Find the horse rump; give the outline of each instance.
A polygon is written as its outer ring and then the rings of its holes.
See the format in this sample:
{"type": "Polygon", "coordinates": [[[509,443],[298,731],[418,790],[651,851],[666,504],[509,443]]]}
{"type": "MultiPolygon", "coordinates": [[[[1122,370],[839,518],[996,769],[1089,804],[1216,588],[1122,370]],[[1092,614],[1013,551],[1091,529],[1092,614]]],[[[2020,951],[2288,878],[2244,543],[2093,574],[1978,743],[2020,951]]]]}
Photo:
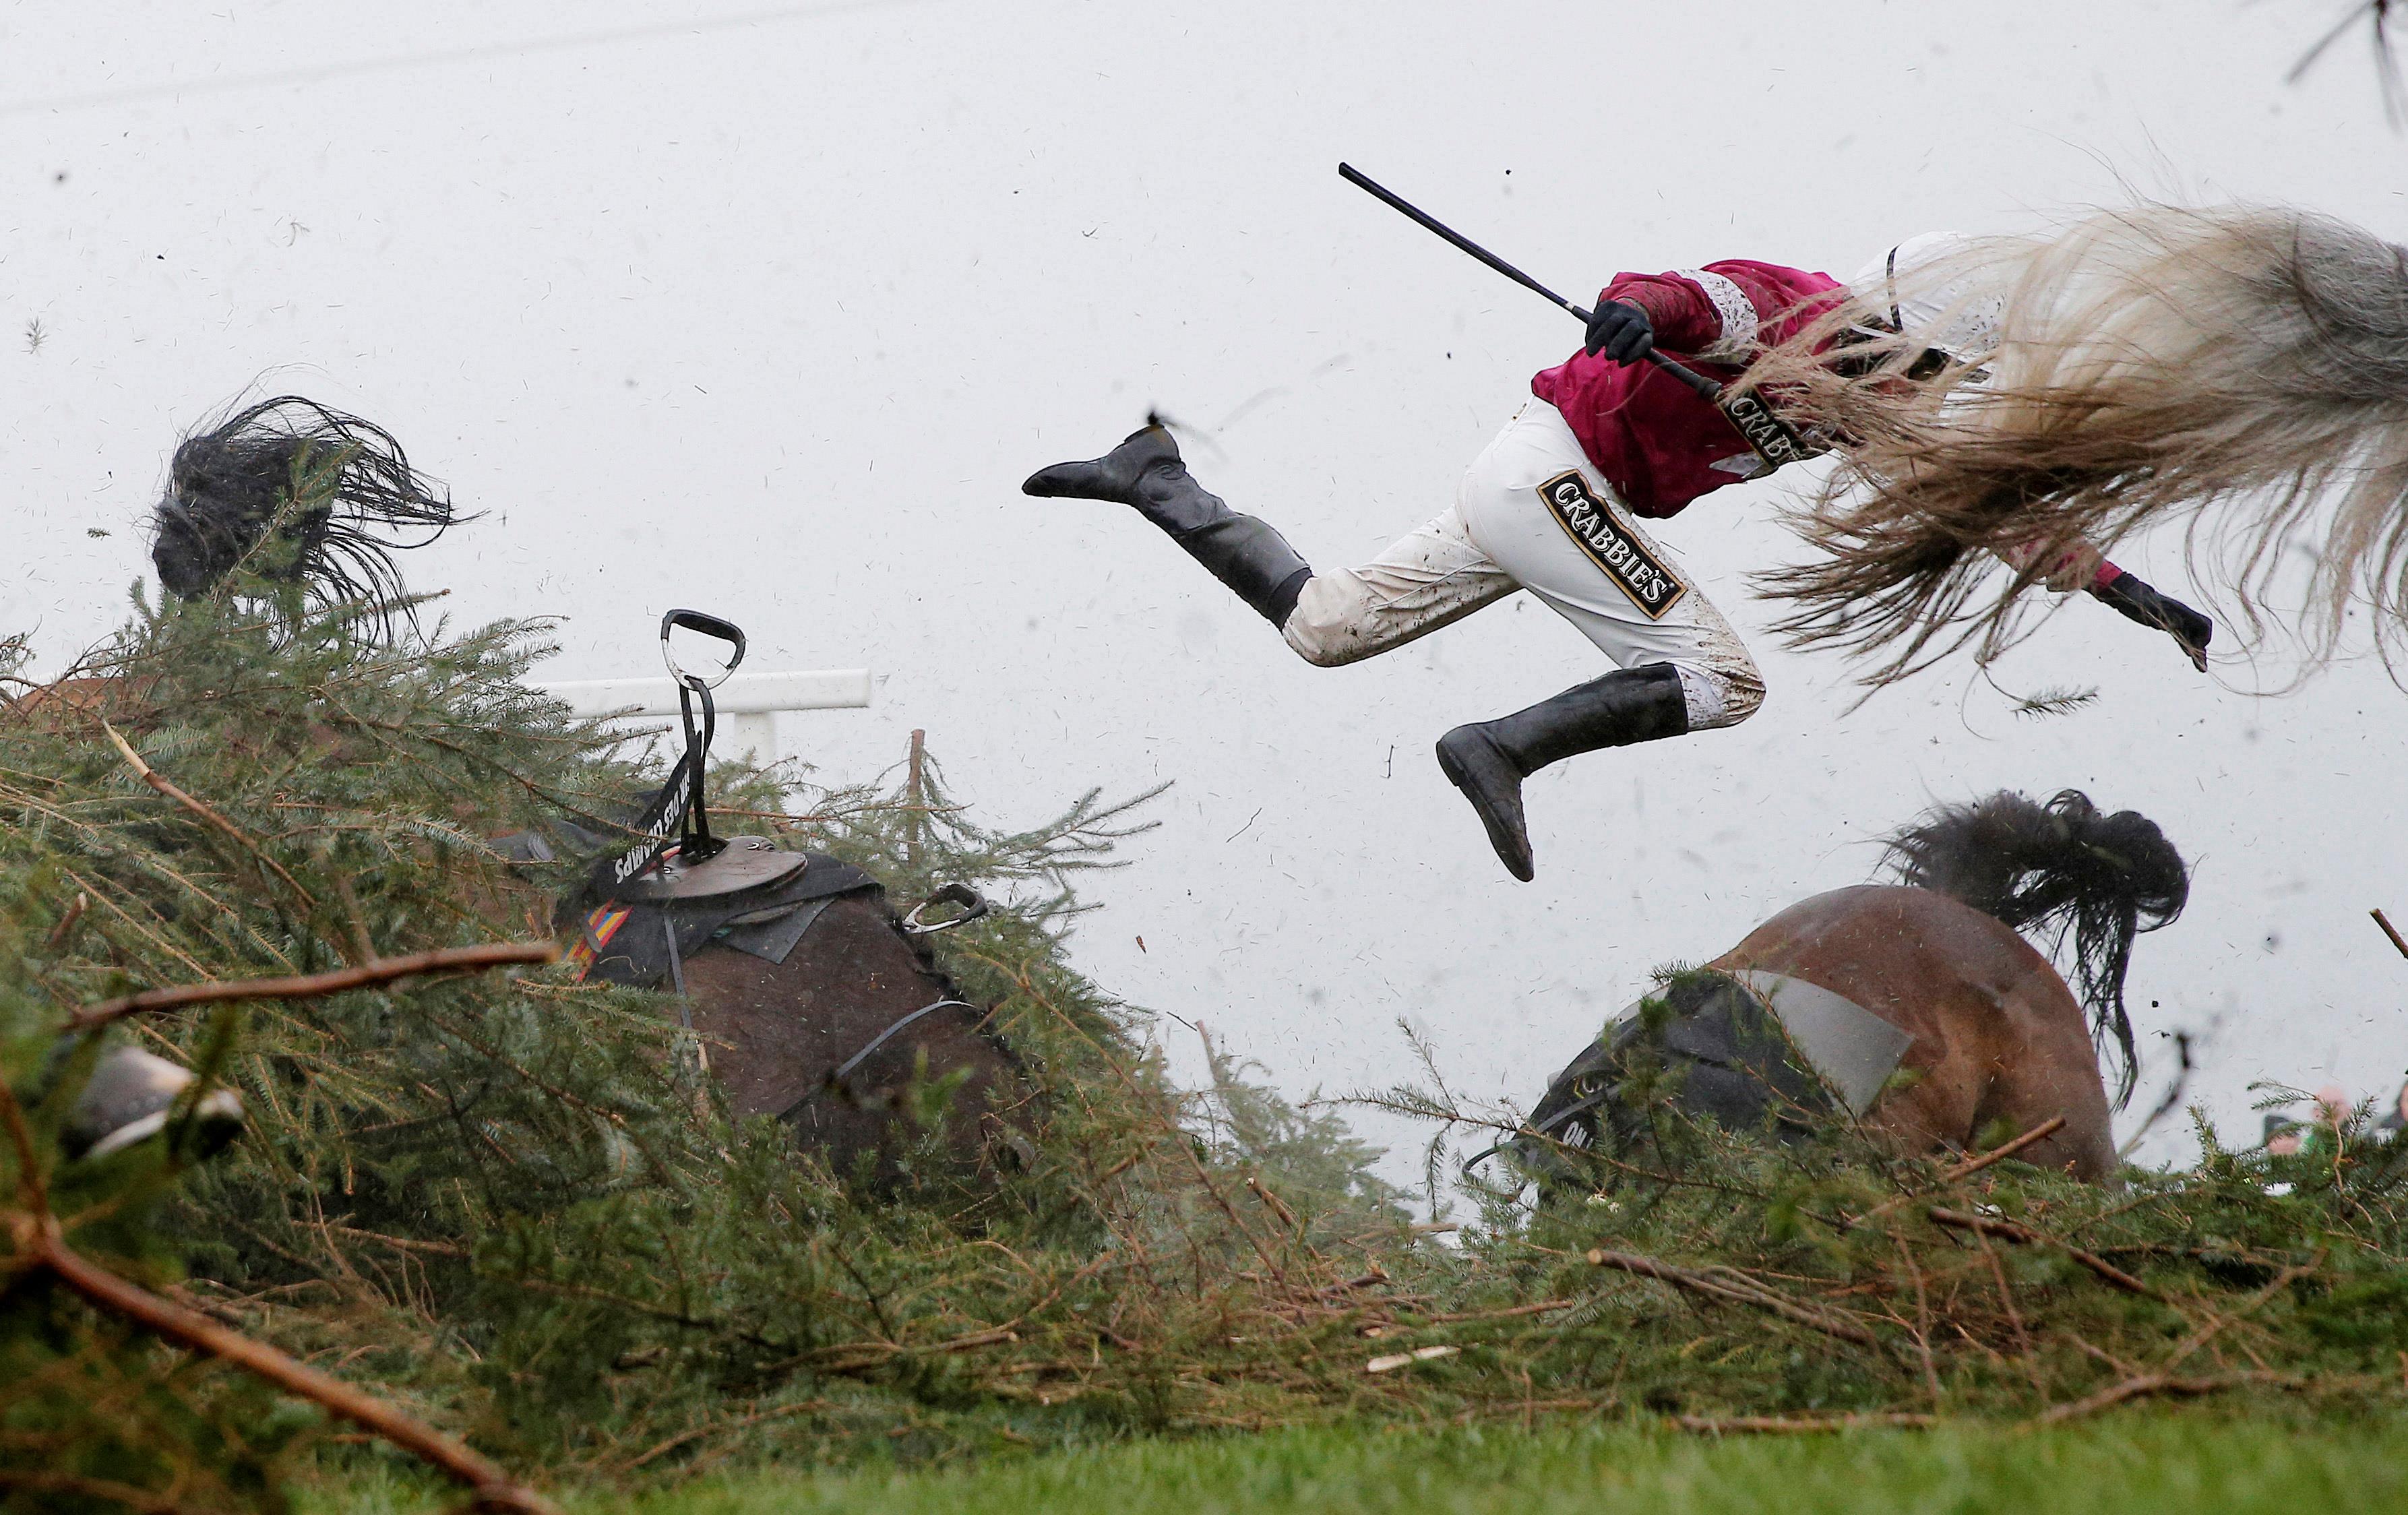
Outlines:
{"type": "Polygon", "coordinates": [[[461,518],[442,485],[414,470],[395,437],[380,426],[305,397],[287,394],[252,404],[184,438],[171,457],[165,492],[154,510],[153,564],[167,592],[185,600],[217,593],[239,573],[260,580],[298,586],[314,608],[358,604],[374,640],[390,641],[397,621],[415,624],[393,553],[427,545],[461,518]]]}
{"type": "Polygon", "coordinates": [[[2071,941],[2073,985],[2089,1016],[2095,1044],[2116,1066],[2116,1108],[2129,1100],[2137,1069],[2133,1036],[2125,1003],[2125,979],[2135,936],[2172,923],[2186,904],[2190,879],[2187,865],[2155,822],[2131,810],[2102,814],[2084,793],[2068,788],[2044,804],[2004,791],[1977,801],[1938,808],[1889,838],[1885,862],[1900,883],[1942,893],[2048,944],[2060,954],[2071,941]]]}

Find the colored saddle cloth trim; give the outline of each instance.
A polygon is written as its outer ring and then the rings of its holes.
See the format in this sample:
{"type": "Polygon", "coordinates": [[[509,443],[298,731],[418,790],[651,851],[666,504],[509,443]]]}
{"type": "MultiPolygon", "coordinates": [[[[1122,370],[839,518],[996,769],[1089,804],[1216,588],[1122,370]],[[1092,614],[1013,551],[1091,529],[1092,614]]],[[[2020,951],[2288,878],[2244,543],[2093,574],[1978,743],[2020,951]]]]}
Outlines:
{"type": "Polygon", "coordinates": [[[570,956],[584,966],[581,977],[645,988],[658,988],[672,981],[671,939],[679,964],[715,941],[775,964],[782,963],[830,903],[840,897],[883,890],[872,875],[824,854],[803,854],[807,865],[797,874],[775,885],[698,899],[600,902],[584,916],[580,938],[570,956]]]}

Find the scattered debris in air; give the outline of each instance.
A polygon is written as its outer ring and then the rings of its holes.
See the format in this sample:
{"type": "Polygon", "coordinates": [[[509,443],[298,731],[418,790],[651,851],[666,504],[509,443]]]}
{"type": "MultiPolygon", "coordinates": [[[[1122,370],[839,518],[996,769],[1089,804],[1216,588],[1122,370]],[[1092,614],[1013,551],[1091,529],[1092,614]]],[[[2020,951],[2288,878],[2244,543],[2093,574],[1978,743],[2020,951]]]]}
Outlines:
{"type": "Polygon", "coordinates": [[[2019,699],[2014,707],[2015,714],[2035,717],[2045,717],[2071,713],[2096,702],[2100,693],[2096,685],[2078,689],[2048,688],[2019,699]]]}

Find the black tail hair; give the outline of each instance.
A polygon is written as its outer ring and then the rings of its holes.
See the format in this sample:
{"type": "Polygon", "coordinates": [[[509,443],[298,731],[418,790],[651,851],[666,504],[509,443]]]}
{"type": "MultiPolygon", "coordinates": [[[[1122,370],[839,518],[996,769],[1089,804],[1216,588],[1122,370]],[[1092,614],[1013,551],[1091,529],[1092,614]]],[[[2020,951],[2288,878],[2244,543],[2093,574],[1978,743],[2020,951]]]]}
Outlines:
{"type": "Polygon", "coordinates": [[[413,470],[397,440],[381,427],[304,397],[285,394],[251,405],[180,442],[172,457],[166,492],[155,513],[154,562],[167,589],[185,598],[212,592],[238,568],[302,586],[312,607],[360,604],[378,638],[390,641],[396,619],[416,626],[393,552],[425,546],[460,519],[443,485],[413,470]],[[275,552],[260,552],[273,525],[275,552]],[[395,540],[395,534],[414,532],[417,540],[395,540]]]}
{"type": "Polygon", "coordinates": [[[2190,874],[2181,855],[2155,823],[2133,810],[2102,815],[2085,793],[2069,788],[2043,806],[2012,791],[1933,811],[1890,838],[1885,862],[1902,883],[1944,893],[2016,929],[2049,937],[2052,950],[2061,950],[2071,935],[2075,989],[2089,1013],[2095,1044],[2116,1067],[2116,1108],[2129,1100],[2136,1074],[2136,1057],[2123,986],[2135,935],[2160,927],[2178,918],[2187,899],[2190,874]]]}

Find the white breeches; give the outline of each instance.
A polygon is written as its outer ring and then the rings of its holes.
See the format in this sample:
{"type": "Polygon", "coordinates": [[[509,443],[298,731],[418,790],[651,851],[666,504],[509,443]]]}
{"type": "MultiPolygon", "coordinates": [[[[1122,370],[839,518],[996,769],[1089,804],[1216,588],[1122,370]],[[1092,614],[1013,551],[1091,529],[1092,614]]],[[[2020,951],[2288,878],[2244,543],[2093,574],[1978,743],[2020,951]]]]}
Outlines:
{"type": "Polygon", "coordinates": [[[1364,566],[1312,576],[1283,629],[1290,648],[1318,666],[1339,666],[1396,648],[1524,588],[1565,617],[1619,668],[1667,663],[1681,675],[1691,731],[1735,724],[1755,711],[1765,693],[1760,673],[1727,622],[1665,550],[1640,528],[1587,460],[1570,429],[1553,407],[1536,399],[1528,402],[1468,470],[1454,507],[1402,538],[1364,566]],[[1666,609],[1652,617],[1607,564],[1621,565],[1630,554],[1611,543],[1617,534],[1684,587],[1666,609]],[[1570,472],[1607,516],[1584,542],[1568,522],[1589,520],[1576,505],[1570,517],[1552,506],[1541,486],[1552,486],[1560,501],[1570,472]]]}

